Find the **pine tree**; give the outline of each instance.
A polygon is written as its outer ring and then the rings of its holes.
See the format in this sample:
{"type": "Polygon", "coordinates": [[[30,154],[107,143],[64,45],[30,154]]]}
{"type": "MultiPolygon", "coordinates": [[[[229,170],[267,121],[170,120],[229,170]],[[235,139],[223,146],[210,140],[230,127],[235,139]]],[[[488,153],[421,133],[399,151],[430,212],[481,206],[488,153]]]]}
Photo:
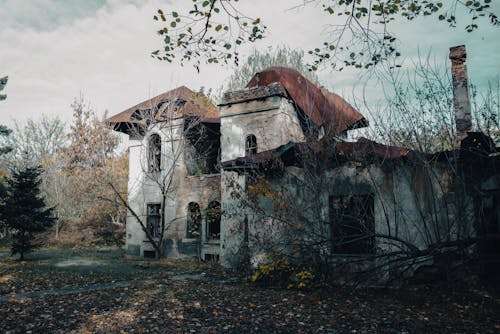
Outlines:
{"type": "Polygon", "coordinates": [[[40,185],[41,181],[39,177],[42,170],[38,167],[28,167],[19,171],[14,171],[11,178],[7,180],[7,192],[0,212],[2,220],[11,228],[13,232],[12,255],[20,253],[20,260],[24,260],[24,254],[29,251],[38,246],[34,241],[34,234],[42,232],[48,228],[53,224],[54,220],[52,216],[52,208],[47,208],[43,199],[40,194],[40,185]]]}

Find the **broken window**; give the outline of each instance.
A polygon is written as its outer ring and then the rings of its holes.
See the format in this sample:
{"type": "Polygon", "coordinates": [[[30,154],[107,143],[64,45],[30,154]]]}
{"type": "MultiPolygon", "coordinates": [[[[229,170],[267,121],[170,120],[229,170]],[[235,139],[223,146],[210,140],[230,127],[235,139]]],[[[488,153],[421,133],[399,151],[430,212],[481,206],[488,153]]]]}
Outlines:
{"type": "Polygon", "coordinates": [[[149,172],[151,172],[160,171],[161,163],[161,137],[157,134],[152,134],[149,139],[148,152],[149,172]]]}
{"type": "Polygon", "coordinates": [[[150,234],[155,238],[160,236],[160,224],[161,208],[161,204],[155,204],[147,204],[147,227],[150,234]]]}
{"type": "Polygon", "coordinates": [[[220,122],[201,122],[196,118],[185,118],[184,125],[185,134],[187,139],[186,148],[184,152],[185,161],[189,176],[190,175],[215,174],[220,172],[219,166],[220,160],[220,122]]]}
{"type": "Polygon", "coordinates": [[[220,235],[221,211],[221,204],[217,201],[213,201],[208,204],[206,215],[206,224],[207,240],[216,240],[220,239],[220,235]]]}
{"type": "Polygon", "coordinates": [[[187,222],[187,230],[186,237],[189,238],[198,238],[200,235],[200,230],[202,218],[199,204],[191,201],[188,205],[187,222]]]}
{"type": "Polygon", "coordinates": [[[335,196],[330,197],[330,220],[332,236],[332,252],[344,254],[369,254],[375,252],[374,223],[374,198],[372,193],[365,195],[335,196]]]}
{"type": "Polygon", "coordinates": [[[248,156],[256,154],[257,152],[258,147],[257,146],[257,140],[255,135],[251,134],[246,137],[245,152],[245,156],[248,156]]]}

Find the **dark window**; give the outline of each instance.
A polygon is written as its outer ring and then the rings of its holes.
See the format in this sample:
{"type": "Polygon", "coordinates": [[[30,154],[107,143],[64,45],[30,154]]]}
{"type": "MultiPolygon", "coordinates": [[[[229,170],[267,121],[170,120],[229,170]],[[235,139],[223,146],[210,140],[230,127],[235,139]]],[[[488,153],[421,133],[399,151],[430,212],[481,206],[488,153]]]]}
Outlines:
{"type": "Polygon", "coordinates": [[[152,258],[152,259],[156,258],[156,252],[154,251],[149,251],[145,250],[144,253],[144,258],[152,258]]]}
{"type": "Polygon", "coordinates": [[[148,152],[149,171],[151,172],[160,171],[161,163],[161,137],[157,134],[152,134],[149,139],[148,152]]]}
{"type": "Polygon", "coordinates": [[[220,160],[220,123],[201,122],[198,118],[192,117],[184,118],[184,127],[185,135],[188,140],[184,152],[185,161],[187,169],[189,175],[214,174],[220,172],[219,166],[220,160]]]}
{"type": "Polygon", "coordinates": [[[375,249],[374,226],[374,198],[372,193],[367,195],[355,195],[339,197],[330,197],[330,220],[332,235],[332,251],[335,253],[350,254],[367,254],[374,253],[375,249]]]}
{"type": "Polygon", "coordinates": [[[187,220],[187,230],[186,237],[189,238],[198,238],[200,235],[200,230],[202,218],[199,204],[191,201],[188,205],[187,220]]]}
{"type": "Polygon", "coordinates": [[[208,204],[206,215],[207,235],[207,240],[220,239],[220,234],[221,212],[221,207],[220,203],[216,201],[213,201],[208,204]]]}
{"type": "Polygon", "coordinates": [[[218,262],[219,260],[219,255],[217,254],[205,254],[205,261],[214,262],[218,262]]]}
{"type": "Polygon", "coordinates": [[[256,136],[252,134],[251,134],[246,137],[245,151],[245,155],[248,156],[256,154],[258,149],[256,136]]]}
{"type": "Polygon", "coordinates": [[[150,233],[153,237],[159,237],[160,233],[160,219],[161,205],[159,204],[147,204],[147,226],[150,233]]]}

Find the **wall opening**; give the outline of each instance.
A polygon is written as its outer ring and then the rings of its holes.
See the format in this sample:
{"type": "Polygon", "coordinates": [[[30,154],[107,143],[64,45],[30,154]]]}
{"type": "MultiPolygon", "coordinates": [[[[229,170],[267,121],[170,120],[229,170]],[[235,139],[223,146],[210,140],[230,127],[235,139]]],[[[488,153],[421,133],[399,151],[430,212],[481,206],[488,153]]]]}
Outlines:
{"type": "Polygon", "coordinates": [[[330,222],[332,239],[332,253],[345,254],[372,254],[375,252],[374,207],[374,198],[373,194],[368,194],[364,195],[334,196],[330,197],[330,222]]]}
{"type": "Polygon", "coordinates": [[[160,228],[161,208],[161,204],[157,203],[153,203],[155,204],[147,204],[147,225],[149,233],[155,238],[159,237],[160,233],[160,228]]]}
{"type": "Polygon", "coordinates": [[[156,258],[156,254],[155,251],[150,251],[144,250],[144,258],[149,258],[153,259],[156,258]]]}
{"type": "Polygon", "coordinates": [[[157,134],[152,134],[149,139],[148,146],[148,168],[149,172],[153,172],[160,171],[161,165],[161,137],[157,134]]]}
{"type": "Polygon", "coordinates": [[[220,123],[216,122],[212,123],[208,122],[201,122],[198,118],[192,117],[184,119],[184,131],[187,139],[184,153],[184,157],[189,176],[190,175],[216,174],[220,172],[220,123]]]}
{"type": "Polygon", "coordinates": [[[213,201],[208,204],[206,215],[206,237],[207,241],[210,240],[219,240],[220,238],[221,208],[221,204],[217,201],[213,201]]]}
{"type": "Polygon", "coordinates": [[[186,238],[197,238],[200,236],[201,228],[202,217],[200,207],[198,203],[194,202],[189,202],[187,210],[187,225],[186,238]]]}
{"type": "Polygon", "coordinates": [[[250,156],[256,154],[258,150],[257,141],[256,135],[250,134],[246,136],[245,151],[245,156],[250,156]]]}
{"type": "Polygon", "coordinates": [[[219,260],[219,255],[217,254],[205,254],[204,260],[206,261],[213,262],[218,262],[219,260]]]}

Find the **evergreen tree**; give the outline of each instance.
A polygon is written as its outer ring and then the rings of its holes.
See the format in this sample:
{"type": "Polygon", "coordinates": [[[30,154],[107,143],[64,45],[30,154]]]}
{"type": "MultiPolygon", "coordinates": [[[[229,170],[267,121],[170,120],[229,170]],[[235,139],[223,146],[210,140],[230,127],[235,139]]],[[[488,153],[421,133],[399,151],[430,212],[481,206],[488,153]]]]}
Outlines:
{"type": "Polygon", "coordinates": [[[40,179],[41,169],[38,167],[28,167],[19,171],[14,171],[11,178],[7,180],[7,192],[1,210],[1,218],[13,232],[12,255],[20,253],[20,260],[24,260],[24,254],[29,251],[38,246],[34,241],[34,234],[42,232],[48,228],[53,224],[54,220],[52,216],[52,208],[47,208],[43,199],[40,194],[40,179]]]}

